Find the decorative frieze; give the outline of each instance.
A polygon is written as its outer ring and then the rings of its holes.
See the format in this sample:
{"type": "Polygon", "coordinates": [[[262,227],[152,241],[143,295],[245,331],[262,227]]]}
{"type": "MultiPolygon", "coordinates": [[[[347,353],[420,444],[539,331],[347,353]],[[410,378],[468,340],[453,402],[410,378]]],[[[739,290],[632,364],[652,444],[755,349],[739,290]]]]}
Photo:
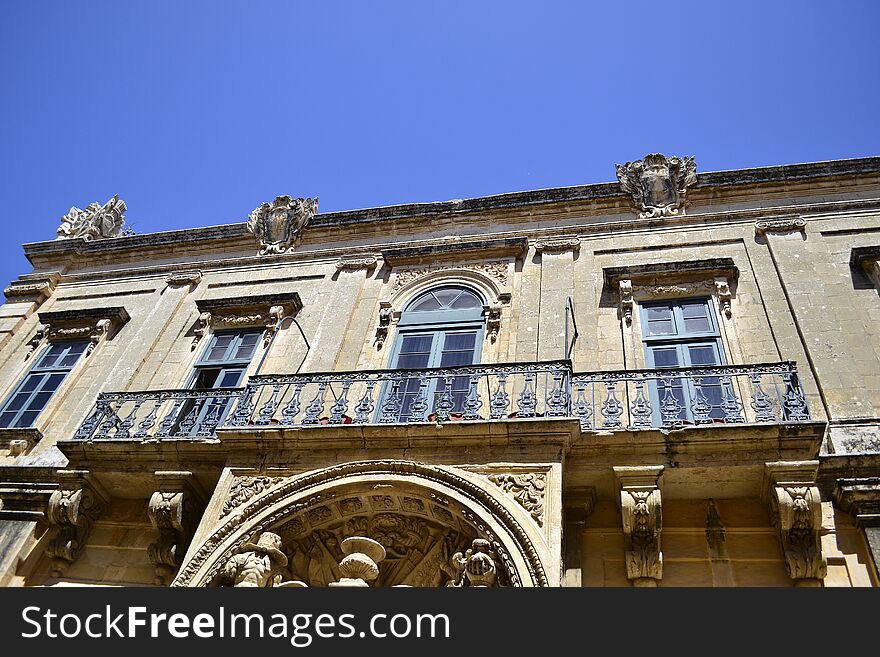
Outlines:
{"type": "Polygon", "coordinates": [[[369,270],[374,268],[377,266],[378,260],[375,256],[365,256],[367,257],[353,258],[341,258],[336,264],[336,269],[341,271],[342,270],[354,271],[361,270],[369,270]]]}
{"type": "Polygon", "coordinates": [[[819,461],[801,461],[797,462],[768,462],[765,467],[764,496],[770,507],[771,516],[780,536],[787,572],[798,584],[817,585],[826,575],[827,563],[822,551],[820,536],[822,519],[821,498],[816,482],[819,461]]]}
{"type": "Polygon", "coordinates": [[[534,244],[534,248],[537,253],[562,253],[568,251],[578,252],[580,248],[580,240],[576,237],[570,238],[546,239],[538,239],[534,244]]]}
{"type": "Polygon", "coordinates": [[[107,495],[87,471],[59,471],[59,488],[50,495],[47,510],[47,521],[57,529],[57,534],[49,543],[46,553],[51,560],[51,573],[53,577],[61,577],[67,569],[79,556],[85,544],[94,522],[100,515],[109,499],[107,495]]]}
{"type": "Polygon", "coordinates": [[[283,479],[283,477],[255,476],[237,477],[230,489],[228,496],[222,508],[220,516],[225,516],[257,495],[270,488],[283,479]]]}
{"type": "Polygon", "coordinates": [[[271,203],[264,203],[252,212],[247,223],[247,227],[260,243],[260,255],[282,254],[294,249],[300,238],[302,230],[307,226],[318,212],[318,198],[293,198],[289,196],[279,196],[271,203]]]}
{"type": "Polygon", "coordinates": [[[182,270],[170,273],[165,279],[167,284],[172,287],[178,287],[187,286],[194,287],[198,285],[202,279],[203,275],[200,270],[182,270]]]}
{"type": "Polygon", "coordinates": [[[806,225],[806,221],[800,217],[788,217],[776,219],[760,220],[755,223],[755,235],[764,235],[768,233],[786,233],[798,231],[805,231],[806,225]]]}
{"type": "Polygon", "coordinates": [[[84,209],[74,207],[61,219],[61,223],[57,231],[56,239],[66,239],[79,238],[89,241],[113,238],[134,234],[131,230],[124,227],[124,214],[127,209],[125,202],[116,195],[103,205],[93,202],[84,209]]]}
{"type": "Polygon", "coordinates": [[[488,478],[502,490],[516,500],[531,516],[539,526],[543,526],[544,520],[544,501],[547,482],[547,474],[540,472],[532,472],[516,474],[497,474],[489,475],[488,478]]]}
{"type": "Polygon", "coordinates": [[[392,295],[410,283],[424,276],[438,272],[458,270],[467,270],[479,272],[494,279],[502,286],[506,287],[508,283],[508,262],[499,262],[476,263],[405,269],[395,272],[391,291],[392,295]]]}
{"type": "Polygon", "coordinates": [[[693,157],[667,157],[661,154],[648,154],[643,159],[616,166],[617,177],[624,192],[630,195],[642,219],[670,217],[684,214],[687,188],[696,183],[696,164],[693,157]]]}
{"type": "Polygon", "coordinates": [[[655,586],[662,577],[662,555],[660,543],[660,537],[662,525],[661,498],[659,482],[664,466],[625,467],[613,467],[620,485],[620,501],[625,543],[625,560],[627,576],[635,586],[655,586]]]}

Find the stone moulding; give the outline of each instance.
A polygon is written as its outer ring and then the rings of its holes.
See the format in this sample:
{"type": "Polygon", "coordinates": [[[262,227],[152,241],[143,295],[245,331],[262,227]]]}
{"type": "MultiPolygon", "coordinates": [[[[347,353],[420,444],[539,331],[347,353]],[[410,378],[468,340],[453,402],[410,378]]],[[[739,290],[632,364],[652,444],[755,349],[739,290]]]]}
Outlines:
{"type": "Polygon", "coordinates": [[[642,219],[650,219],[676,216],[684,213],[685,209],[687,189],[696,183],[696,164],[693,157],[667,157],[661,154],[648,154],[643,159],[616,166],[617,177],[623,192],[630,196],[642,219]]]}
{"type": "Polygon", "coordinates": [[[544,520],[544,501],[547,482],[547,474],[543,472],[531,472],[527,473],[503,474],[494,474],[488,475],[488,479],[518,502],[531,516],[539,526],[543,526],[544,520]]]}
{"type": "Polygon", "coordinates": [[[4,296],[11,302],[22,302],[29,301],[41,304],[50,297],[54,290],[58,279],[57,276],[40,280],[21,280],[12,282],[9,286],[4,289],[4,296]]]}
{"type": "Polygon", "coordinates": [[[876,288],[880,291],[880,245],[872,246],[856,247],[851,250],[850,264],[857,269],[861,269],[869,278],[876,288]]]}
{"type": "Polygon", "coordinates": [[[303,307],[298,292],[280,294],[258,295],[250,297],[231,297],[211,299],[200,299],[195,302],[200,314],[194,332],[194,337],[191,349],[195,348],[211,329],[226,328],[264,327],[264,347],[268,347],[283,318],[297,313],[303,307]]]}
{"type": "Polygon", "coordinates": [[[620,503],[625,541],[625,558],[627,577],[637,586],[655,586],[662,577],[663,560],[660,544],[660,536],[662,524],[661,501],[659,482],[665,466],[625,466],[613,468],[620,486],[620,503]]]}
{"type": "Polygon", "coordinates": [[[788,574],[796,583],[804,585],[816,585],[826,576],[827,562],[822,552],[820,535],[822,524],[821,495],[816,483],[819,461],[799,461],[794,462],[773,462],[765,464],[763,496],[770,507],[771,517],[779,533],[788,574]]]}
{"type": "Polygon", "coordinates": [[[404,269],[394,273],[394,280],[390,292],[393,295],[411,283],[428,275],[447,272],[451,274],[457,271],[473,271],[491,278],[503,287],[508,286],[508,262],[496,261],[481,263],[469,263],[452,265],[404,269]]]}
{"type": "Polygon", "coordinates": [[[806,226],[806,221],[801,217],[784,217],[786,218],[768,219],[764,219],[760,220],[755,223],[755,235],[765,235],[768,233],[786,233],[798,231],[805,232],[806,226]]]}
{"type": "MultiPolygon", "coordinates": [[[[447,489],[467,499],[476,529],[486,534],[497,553],[507,555],[508,548],[517,554],[524,570],[518,568],[508,555],[504,564],[514,586],[524,586],[522,578],[527,577],[531,586],[549,586],[546,571],[528,530],[521,525],[503,502],[484,487],[448,468],[407,461],[362,461],[347,463],[291,477],[247,501],[237,512],[226,517],[213,532],[192,554],[188,562],[182,566],[172,586],[206,586],[217,576],[224,563],[254,536],[273,529],[304,508],[296,499],[314,497],[313,489],[320,486],[341,485],[360,477],[385,478],[390,481],[401,479],[413,484],[447,489]],[[490,518],[504,531],[504,536],[498,537],[480,520],[480,516],[490,518]]],[[[435,494],[435,499],[442,503],[443,496],[435,494]]]]}
{"type": "Polygon", "coordinates": [[[49,342],[76,339],[89,339],[90,343],[85,353],[87,358],[102,340],[112,337],[130,318],[124,306],[62,311],[42,312],[38,313],[40,325],[29,344],[30,350],[25,358],[29,358],[45,339],[49,342]]]}
{"type": "Polygon", "coordinates": [[[395,268],[404,265],[418,265],[444,259],[458,259],[472,254],[483,259],[489,259],[505,257],[521,258],[528,250],[528,239],[523,237],[462,241],[447,240],[441,243],[410,247],[392,248],[382,250],[383,260],[390,266],[395,268]]]}

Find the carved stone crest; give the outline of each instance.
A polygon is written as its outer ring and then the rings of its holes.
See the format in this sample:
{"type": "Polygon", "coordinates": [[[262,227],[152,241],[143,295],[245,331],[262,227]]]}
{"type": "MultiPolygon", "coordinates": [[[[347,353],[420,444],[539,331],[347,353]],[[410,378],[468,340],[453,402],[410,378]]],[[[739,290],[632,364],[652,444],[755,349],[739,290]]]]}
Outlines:
{"type": "Polygon", "coordinates": [[[641,160],[626,163],[615,168],[623,191],[631,196],[639,212],[640,218],[646,219],[676,216],[684,213],[686,190],[696,182],[696,164],[693,157],[667,157],[661,154],[648,154],[641,160]]]}
{"type": "Polygon", "coordinates": [[[294,248],[303,228],[309,223],[317,212],[318,206],[318,198],[293,198],[289,196],[279,196],[271,203],[264,203],[252,212],[247,223],[247,228],[261,243],[260,255],[286,253],[294,248]]]}
{"type": "Polygon", "coordinates": [[[124,214],[127,209],[125,202],[116,195],[103,205],[96,202],[91,203],[84,209],[73,207],[62,219],[58,229],[56,239],[62,239],[81,238],[87,241],[112,238],[133,234],[129,229],[124,229],[124,214]]]}

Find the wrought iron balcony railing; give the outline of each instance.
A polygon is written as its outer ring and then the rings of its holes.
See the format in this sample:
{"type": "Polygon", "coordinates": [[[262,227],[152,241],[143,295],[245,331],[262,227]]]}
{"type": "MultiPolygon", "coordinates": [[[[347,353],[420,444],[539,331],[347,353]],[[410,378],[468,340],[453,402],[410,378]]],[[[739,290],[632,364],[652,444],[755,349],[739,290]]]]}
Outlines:
{"type": "Polygon", "coordinates": [[[218,427],[302,427],[350,424],[395,424],[467,421],[495,421],[511,418],[577,418],[584,430],[612,430],[685,427],[689,426],[803,422],[811,419],[794,363],[621,371],[573,374],[568,360],[530,363],[479,365],[444,368],[256,376],[243,389],[187,390],[100,394],[93,412],[75,435],[79,439],[125,439],[158,440],[171,437],[211,438],[218,427]]]}

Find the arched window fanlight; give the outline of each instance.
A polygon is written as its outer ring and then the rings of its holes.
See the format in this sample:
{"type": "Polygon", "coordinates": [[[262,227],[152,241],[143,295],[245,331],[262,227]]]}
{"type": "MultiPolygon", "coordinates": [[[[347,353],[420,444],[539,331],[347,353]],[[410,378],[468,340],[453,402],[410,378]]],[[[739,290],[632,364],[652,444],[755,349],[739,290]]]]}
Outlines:
{"type": "Polygon", "coordinates": [[[432,289],[425,292],[412,301],[406,309],[406,312],[422,312],[444,310],[464,310],[478,308],[482,309],[483,303],[476,294],[467,289],[450,286],[432,289]]]}

